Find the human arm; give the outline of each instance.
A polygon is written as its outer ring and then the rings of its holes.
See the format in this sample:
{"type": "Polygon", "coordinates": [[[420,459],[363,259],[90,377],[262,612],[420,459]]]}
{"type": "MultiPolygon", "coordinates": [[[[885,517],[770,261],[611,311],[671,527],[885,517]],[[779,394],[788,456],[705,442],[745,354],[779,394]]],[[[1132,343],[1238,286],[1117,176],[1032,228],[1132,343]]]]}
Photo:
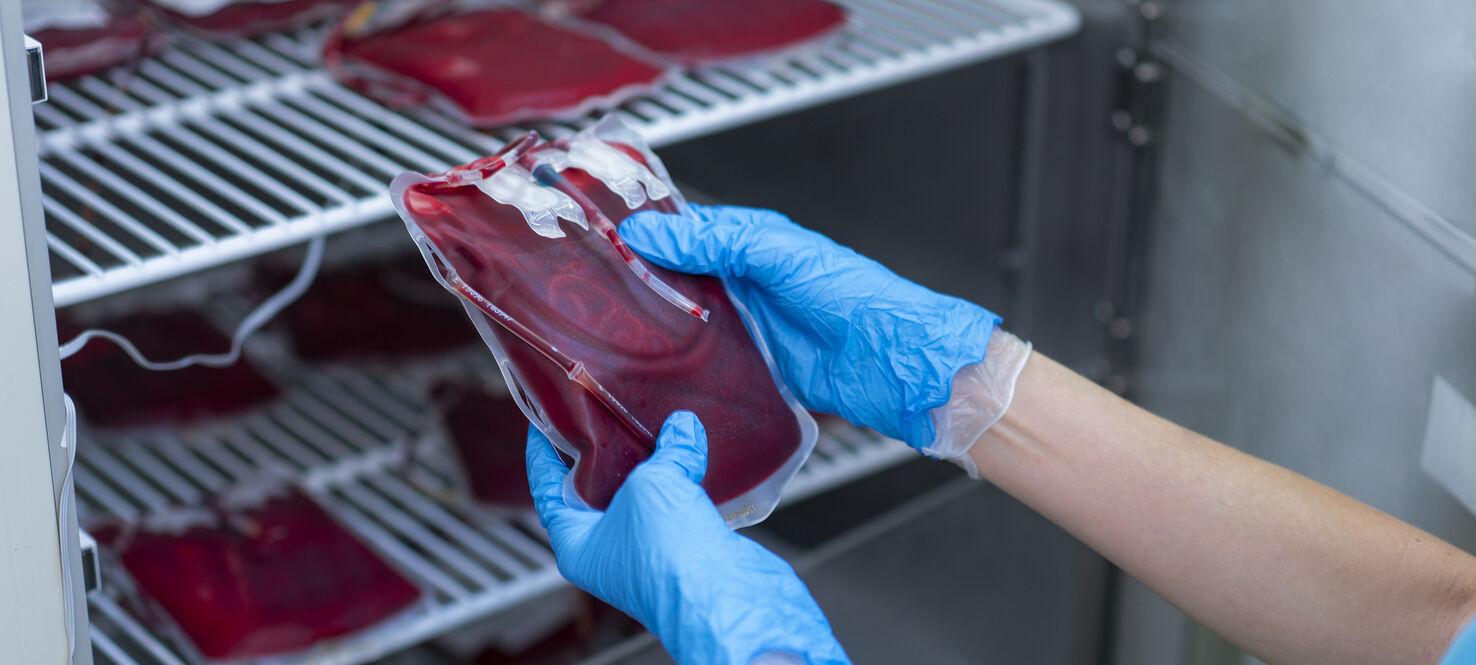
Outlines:
{"type": "MultiPolygon", "coordinates": [[[[1037,353],[1032,355],[1017,383],[1012,405],[968,452],[983,477],[1072,533],[1195,619],[1270,664],[1433,664],[1476,609],[1476,558],[1424,532],[1305,477],[1213,441],[1154,416],[1037,353]]],[[[951,402],[968,402],[969,395],[954,395],[951,402]]]]}
{"type": "Polygon", "coordinates": [[[1433,663],[1476,607],[1476,560],[1451,546],[1306,478],[1188,432],[1138,409],[994,330],[997,316],[902,280],[873,262],[767,211],[698,207],[698,219],[644,214],[627,221],[620,231],[637,251],[672,269],[725,275],[773,343],[782,374],[807,406],[840,414],[977,472],[1069,530],[1205,624],[1270,663],[1433,663]]]}

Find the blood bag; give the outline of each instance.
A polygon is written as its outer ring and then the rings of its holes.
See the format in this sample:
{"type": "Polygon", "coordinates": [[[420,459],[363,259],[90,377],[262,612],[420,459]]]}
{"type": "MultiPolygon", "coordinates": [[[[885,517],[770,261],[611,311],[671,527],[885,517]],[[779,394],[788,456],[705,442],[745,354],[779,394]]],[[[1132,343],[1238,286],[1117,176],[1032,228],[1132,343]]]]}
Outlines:
{"type": "Polygon", "coordinates": [[[202,506],[172,508],[143,516],[135,523],[110,522],[90,528],[110,562],[115,562],[124,574],[108,578],[128,607],[163,634],[175,636],[205,661],[218,662],[266,658],[300,652],[322,641],[362,631],[416,607],[422,592],[339,524],[306,494],[279,479],[269,478],[224,492],[202,506]]]}
{"type": "MultiPolygon", "coordinates": [[[[220,368],[196,365],[169,372],[154,371],[141,367],[112,341],[104,339],[88,344],[61,363],[65,387],[90,425],[112,427],[184,424],[231,415],[263,404],[278,396],[279,390],[259,373],[245,356],[230,366],[220,368]]],[[[138,312],[114,321],[95,322],[95,327],[108,329],[130,340],[139,351],[149,358],[171,358],[194,353],[221,352],[233,346],[230,339],[202,316],[188,309],[159,312],[138,312]]],[[[70,339],[81,332],[81,326],[64,319],[59,322],[59,338],[70,339]]]]}
{"type": "MultiPolygon", "coordinates": [[[[467,323],[463,310],[445,298],[443,290],[425,274],[423,263],[417,255],[404,260],[388,261],[325,272],[317,276],[311,287],[279,316],[297,355],[311,361],[378,360],[402,360],[444,354],[475,342],[478,338],[474,327],[467,323]]],[[[291,275],[266,272],[260,280],[273,291],[291,275]]]]}
{"type": "Polygon", "coordinates": [[[717,278],[676,273],[643,262],[620,241],[615,226],[636,211],[684,212],[686,206],[661,164],[634,132],[613,116],[571,138],[539,145],[535,134],[513,142],[503,153],[439,175],[403,174],[392,184],[392,199],[439,281],[458,295],[497,358],[510,387],[529,419],[575,462],[564,495],[569,501],[603,510],[628,473],[651,453],[663,420],[676,409],[696,412],[708,431],[709,457],[704,486],[733,528],[761,521],[777,503],[779,492],[814,447],[816,425],[777,378],[767,350],[748,317],[717,278]]]}
{"type": "Polygon", "coordinates": [[[151,29],[139,18],[112,13],[95,0],[23,0],[22,9],[25,31],[43,45],[46,78],[51,81],[62,80],[91,73],[147,55],[163,44],[163,35],[151,29]]]}
{"type": "Polygon", "coordinates": [[[247,37],[270,31],[287,29],[339,14],[346,10],[350,0],[146,0],[159,16],[168,22],[210,37],[225,38],[247,37]]]}
{"type": "Polygon", "coordinates": [[[337,77],[346,84],[391,106],[433,105],[471,125],[491,126],[533,119],[575,119],[595,109],[612,107],[655,86],[665,74],[662,65],[630,48],[617,48],[624,40],[606,30],[567,22],[552,23],[515,9],[497,8],[472,11],[445,10],[420,14],[356,32],[348,26],[341,27],[325,49],[324,59],[337,77]]]}
{"type": "Polygon", "coordinates": [[[443,381],[432,387],[432,395],[439,413],[441,434],[450,446],[459,464],[468,495],[475,503],[490,507],[525,511],[533,506],[526,473],[526,444],[529,422],[511,395],[493,392],[472,383],[457,381],[443,381]]]}
{"type": "Polygon", "coordinates": [[[609,26],[628,38],[661,56],[685,65],[695,65],[774,54],[802,46],[835,34],[846,25],[846,12],[838,6],[823,0],[604,0],[583,15],[584,20],[609,26]]]}

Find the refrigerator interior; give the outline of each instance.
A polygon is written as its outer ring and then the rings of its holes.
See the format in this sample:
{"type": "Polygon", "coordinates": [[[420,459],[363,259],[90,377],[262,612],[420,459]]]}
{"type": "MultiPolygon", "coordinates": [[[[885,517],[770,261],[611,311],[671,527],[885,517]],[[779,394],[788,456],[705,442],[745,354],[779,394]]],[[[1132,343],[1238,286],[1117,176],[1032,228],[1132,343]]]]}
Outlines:
{"type": "MultiPolygon", "coordinates": [[[[1125,149],[1106,124],[1114,92],[1111,53],[1126,28],[1117,3],[1064,4],[1050,0],[851,0],[855,21],[841,41],[800,57],[691,72],[616,111],[636,125],[686,187],[721,202],[773,207],[887,263],[909,278],[996,309],[1060,359],[1105,381],[1119,371],[1095,304],[1110,296],[1109,214],[1116,207],[1125,149]]],[[[191,301],[222,322],[239,319],[249,303],[221,295],[248,277],[250,261],[279,250],[292,261],[305,240],[330,233],[330,262],[399,232],[383,184],[403,169],[437,170],[489,154],[524,127],[477,133],[432,110],[389,110],[334,83],[316,64],[317,30],[310,29],[221,43],[182,38],[129,73],[115,71],[48,86],[49,101],[33,106],[40,195],[19,198],[46,215],[22,215],[27,232],[49,250],[51,297],[59,311],[122,313],[162,303],[191,301]]],[[[497,515],[445,505],[399,473],[406,440],[422,433],[428,405],[420,384],[434,366],[308,366],[291,357],[269,330],[248,344],[250,357],[286,387],[282,400],[247,416],[199,428],[120,437],[83,430],[75,473],[83,521],[103,516],[131,519],[169,505],[195,503],[265,467],[286,467],[328,512],[429,593],[425,607],[389,625],[308,653],[294,665],[455,662],[457,636],[515,630],[539,604],[567,592],[534,517],[497,515]]],[[[877,435],[843,424],[827,424],[816,453],[788,488],[781,511],[749,534],[790,558],[813,588],[857,662],[893,662],[924,656],[936,662],[1096,662],[1102,647],[1108,568],[1093,553],[1015,501],[877,435]],[[961,579],[953,571],[980,565],[991,574],[961,579]]],[[[105,592],[92,592],[86,608],[93,662],[115,665],[179,665],[187,659],[105,592]]],[[[636,662],[663,655],[638,636],[585,662],[636,662]]],[[[460,371],[492,371],[486,353],[448,359],[460,371]]],[[[532,125],[548,136],[568,135],[582,123],[532,125]]],[[[420,459],[427,473],[447,475],[449,458],[420,459]]],[[[54,385],[43,391],[48,407],[61,396],[54,385]]],[[[48,275],[33,267],[29,281],[45,285],[48,275]]]]}

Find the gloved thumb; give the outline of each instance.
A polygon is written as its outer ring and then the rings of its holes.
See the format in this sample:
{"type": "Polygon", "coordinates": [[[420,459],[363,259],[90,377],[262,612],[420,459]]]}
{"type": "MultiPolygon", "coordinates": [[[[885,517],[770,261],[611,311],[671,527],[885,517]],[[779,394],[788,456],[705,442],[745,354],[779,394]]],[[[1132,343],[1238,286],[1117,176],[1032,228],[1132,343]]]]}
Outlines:
{"type": "Polygon", "coordinates": [[[652,469],[671,469],[695,483],[700,483],[705,475],[707,460],[707,437],[704,427],[695,414],[688,411],[677,411],[670,415],[659,433],[655,453],[640,466],[652,469]]]}
{"type": "Polygon", "coordinates": [[[736,225],[720,222],[703,222],[679,215],[654,212],[642,212],[628,218],[619,226],[619,233],[629,246],[646,258],[663,267],[681,272],[715,275],[728,274],[733,237],[737,229],[736,225]]]}

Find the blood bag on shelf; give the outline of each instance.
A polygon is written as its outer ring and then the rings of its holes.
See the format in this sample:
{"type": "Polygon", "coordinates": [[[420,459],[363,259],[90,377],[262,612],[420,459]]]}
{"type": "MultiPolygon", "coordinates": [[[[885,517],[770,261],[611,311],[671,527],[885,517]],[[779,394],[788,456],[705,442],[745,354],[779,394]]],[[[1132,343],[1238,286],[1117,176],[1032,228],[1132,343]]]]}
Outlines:
{"type": "Polygon", "coordinates": [[[660,163],[634,132],[613,116],[569,139],[539,144],[535,134],[516,140],[498,155],[438,175],[403,174],[392,184],[392,199],[439,281],[459,296],[494,354],[525,414],[575,462],[564,496],[571,502],[604,509],[628,473],[650,454],[663,421],[673,410],[693,410],[706,426],[710,454],[703,486],[734,528],[761,521],[777,503],[781,490],[813,448],[816,424],[778,381],[766,348],[745,313],[716,278],[675,273],[643,262],[620,241],[615,226],[637,211],[683,212],[686,206],[660,163]]]}
{"type": "MultiPolygon", "coordinates": [[[[426,274],[420,257],[412,255],[402,260],[389,260],[319,273],[309,290],[280,314],[281,324],[298,356],[309,361],[404,360],[444,354],[470,345],[478,339],[475,328],[467,323],[463,310],[445,298],[443,290],[426,274]]],[[[257,281],[273,292],[292,277],[287,273],[266,269],[257,281]]]]}
{"type": "MultiPolygon", "coordinates": [[[[95,339],[61,363],[66,390],[74,398],[81,414],[93,426],[124,427],[190,424],[204,420],[232,415],[267,403],[279,394],[278,388],[261,375],[245,356],[226,368],[197,365],[173,371],[152,371],[141,367],[110,339],[95,339]]],[[[202,316],[188,309],[158,312],[142,311],[115,320],[91,322],[90,327],[108,330],[127,338],[145,356],[153,360],[175,358],[197,353],[223,352],[233,346],[230,339],[202,316]]],[[[60,340],[69,340],[81,332],[83,326],[63,318],[58,324],[60,340]]]]}
{"type": "Polygon", "coordinates": [[[474,126],[491,126],[527,120],[573,120],[599,108],[610,108],[657,85],[666,73],[663,66],[609,30],[570,21],[550,22],[511,8],[460,9],[453,3],[405,16],[351,20],[340,26],[325,48],[324,61],[343,83],[392,106],[432,105],[474,126]]]}
{"type": "Polygon", "coordinates": [[[226,491],[200,506],[172,508],[138,518],[135,522],[108,521],[89,528],[116,570],[110,577],[109,592],[119,596],[125,606],[158,632],[176,638],[183,651],[204,662],[249,662],[299,653],[326,640],[357,633],[404,614],[418,605],[423,592],[341,526],[308,495],[278,477],[267,477],[226,491]]]}
{"type": "Polygon", "coordinates": [[[209,37],[222,38],[234,38],[247,37],[274,30],[283,30],[340,14],[350,4],[349,0],[142,0],[164,21],[209,37]]]}
{"type": "Polygon", "coordinates": [[[112,13],[96,0],[22,0],[22,10],[25,32],[42,44],[46,77],[50,81],[62,80],[91,73],[145,56],[160,47],[164,41],[163,35],[153,30],[140,18],[112,13]]]}
{"type": "Polygon", "coordinates": [[[841,7],[824,0],[602,0],[582,15],[585,20],[605,25],[660,56],[690,66],[776,54],[812,44],[838,33],[847,23],[847,15],[841,7]]]}
{"type": "Polygon", "coordinates": [[[458,463],[464,492],[474,503],[487,507],[517,511],[527,510],[533,506],[526,473],[526,441],[529,423],[512,396],[468,381],[444,380],[432,386],[431,393],[439,421],[438,436],[449,448],[458,463]]]}

